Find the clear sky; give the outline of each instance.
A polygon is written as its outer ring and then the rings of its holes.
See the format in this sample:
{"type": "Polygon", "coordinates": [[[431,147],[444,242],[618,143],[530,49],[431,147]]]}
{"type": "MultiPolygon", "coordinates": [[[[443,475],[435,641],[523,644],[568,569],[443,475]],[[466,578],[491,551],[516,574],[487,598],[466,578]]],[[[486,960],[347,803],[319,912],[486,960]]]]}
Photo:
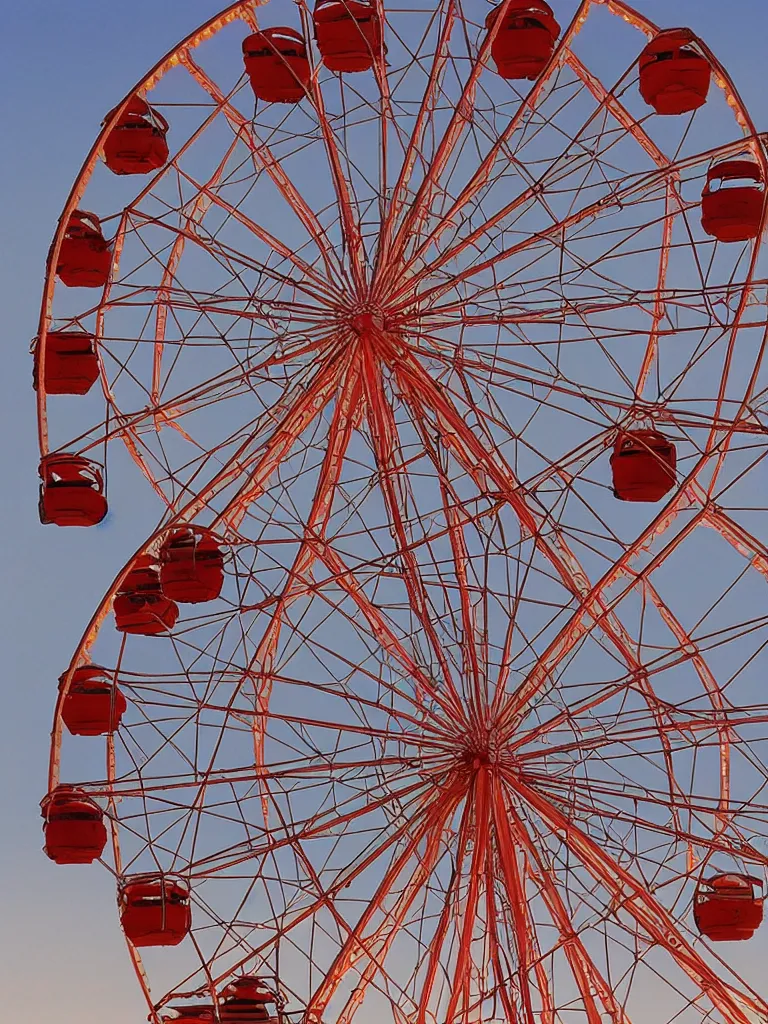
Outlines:
{"type": "MultiPolygon", "coordinates": [[[[3,369],[0,380],[4,444],[0,445],[3,546],[2,595],[4,655],[0,749],[3,782],[0,792],[0,963],[1,1021],[67,1024],[134,1024],[146,1017],[117,923],[113,886],[106,872],[85,868],[57,869],[42,856],[38,803],[45,789],[49,729],[57,679],[93,609],[119,567],[153,525],[159,510],[146,500],[147,486],[139,484],[136,504],[100,531],[66,531],[40,527],[37,517],[37,450],[29,341],[35,332],[47,249],[67,193],[103,117],[150,66],[182,36],[224,6],[223,0],[18,0],[5,6],[0,65],[3,140],[0,173],[4,210],[2,220],[3,369]]],[[[636,7],[661,24],[689,24],[713,47],[730,71],[759,128],[768,128],[768,96],[765,89],[768,4],[763,0],[636,0],[636,7]]],[[[761,940],[765,957],[768,927],[761,940]]]]}

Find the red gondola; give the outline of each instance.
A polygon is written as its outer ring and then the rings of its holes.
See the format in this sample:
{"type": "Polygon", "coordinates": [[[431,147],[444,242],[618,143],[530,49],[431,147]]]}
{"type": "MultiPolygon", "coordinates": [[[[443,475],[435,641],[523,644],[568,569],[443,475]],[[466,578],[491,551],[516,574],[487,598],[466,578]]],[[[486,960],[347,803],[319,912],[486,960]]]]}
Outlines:
{"type": "MultiPolygon", "coordinates": [[[[166,138],[169,127],[168,122],[142,98],[135,96],[128,103],[104,142],[104,157],[107,168],[119,175],[145,174],[163,167],[168,162],[169,150],[166,138]]],[[[104,123],[108,122],[114,114],[114,110],[107,115],[104,123]]]]}
{"type": "Polygon", "coordinates": [[[706,101],[710,85],[711,69],[708,60],[689,45],[693,34],[685,28],[660,32],[643,50],[639,59],[639,89],[644,100],[658,113],[664,115],[678,115],[690,112],[702,106],[706,101]]]}
{"type": "Polygon", "coordinates": [[[762,884],[760,880],[749,875],[734,873],[722,873],[699,882],[694,899],[694,918],[697,928],[701,934],[713,941],[742,941],[751,938],[762,922],[763,914],[762,884]]]}
{"type": "Polygon", "coordinates": [[[174,946],[180,944],[191,929],[191,912],[188,888],[178,880],[155,876],[137,876],[122,885],[119,895],[121,925],[127,938],[137,947],[160,946],[174,946]]]}
{"type": "Polygon", "coordinates": [[[112,263],[112,251],[102,232],[99,218],[89,212],[77,210],[71,214],[60,248],[56,272],[62,283],[70,287],[104,287],[108,281],[112,263]]]}
{"type": "MultiPolygon", "coordinates": [[[[96,665],[85,665],[77,668],[73,674],[69,689],[62,705],[61,717],[71,735],[84,736],[104,735],[115,731],[119,726],[127,705],[126,699],[118,687],[114,685],[107,670],[96,665]]],[[[59,679],[59,690],[63,689],[67,674],[65,672],[59,679]]]]}
{"type": "Polygon", "coordinates": [[[223,555],[215,539],[205,531],[196,531],[187,526],[173,531],[160,550],[160,577],[162,589],[165,595],[179,603],[199,603],[214,600],[220,595],[223,584],[223,555]]]}
{"type": "Polygon", "coordinates": [[[313,15],[315,37],[324,65],[332,72],[363,72],[373,67],[375,59],[382,52],[382,38],[381,25],[374,3],[363,0],[317,0],[313,15]]]}
{"type": "Polygon", "coordinates": [[[759,165],[751,160],[740,158],[717,163],[709,168],[705,188],[702,194],[702,227],[707,234],[723,242],[738,242],[756,238],[759,232],[763,214],[765,187],[762,171],[759,165]]]}
{"type": "Polygon", "coordinates": [[[170,631],[174,626],[178,617],[178,608],[174,602],[162,593],[159,568],[154,558],[149,555],[141,555],[135,562],[132,568],[121,584],[113,603],[116,630],[130,634],[143,635],[156,635],[170,631]]]}
{"type": "Polygon", "coordinates": [[[217,1024],[218,1020],[214,1006],[209,1004],[186,1007],[171,1006],[161,1013],[161,1020],[170,1024],[217,1024]]]}
{"type": "MultiPolygon", "coordinates": [[[[491,52],[498,74],[505,79],[536,79],[542,72],[553,54],[560,32],[560,28],[549,5],[543,0],[510,0],[491,47],[491,52]]],[[[505,5],[501,4],[489,12],[485,22],[488,31],[492,30],[505,5]]]]}
{"type": "MultiPolygon", "coordinates": [[[[99,375],[99,364],[93,336],[82,331],[52,331],[47,334],[44,349],[42,376],[44,390],[50,395],[85,395],[90,389],[99,375]]],[[[35,369],[34,382],[37,389],[40,374],[39,367],[41,350],[38,343],[35,348],[35,369]]]]}
{"type": "Polygon", "coordinates": [[[44,524],[54,524],[60,526],[92,526],[102,521],[108,512],[107,501],[103,493],[103,480],[99,467],[82,457],[68,453],[59,453],[46,456],[40,463],[39,474],[41,479],[39,505],[40,521],[44,524]]]}
{"type": "Polygon", "coordinates": [[[657,502],[667,494],[675,484],[676,452],[675,445],[661,433],[654,430],[638,430],[619,434],[610,461],[612,472],[614,494],[619,500],[637,502],[657,502]]]}
{"type": "Polygon", "coordinates": [[[103,821],[103,810],[82,791],[70,786],[59,786],[43,800],[41,807],[44,820],[45,854],[57,864],[88,864],[101,857],[107,841],[107,831],[103,821]]]}
{"type": "Polygon", "coordinates": [[[220,1005],[220,1016],[221,1024],[265,1024],[274,1018],[267,1009],[267,1005],[276,1001],[274,994],[256,977],[244,976],[233,981],[222,991],[220,1005]]]}
{"type": "Polygon", "coordinates": [[[271,27],[248,36],[242,43],[245,67],[256,98],[265,102],[298,102],[305,97],[310,80],[310,68],[305,41],[298,31],[284,27],[271,27]]]}

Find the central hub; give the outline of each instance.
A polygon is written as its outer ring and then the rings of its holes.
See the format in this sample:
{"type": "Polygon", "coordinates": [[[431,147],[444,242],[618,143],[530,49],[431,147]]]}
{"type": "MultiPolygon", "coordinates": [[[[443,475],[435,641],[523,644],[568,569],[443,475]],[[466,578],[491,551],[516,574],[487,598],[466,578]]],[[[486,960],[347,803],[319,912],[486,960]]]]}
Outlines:
{"type": "Polygon", "coordinates": [[[507,751],[505,742],[494,726],[491,725],[483,729],[464,736],[460,742],[461,750],[458,754],[457,762],[463,771],[471,774],[487,769],[492,771],[512,765],[513,759],[507,751]]]}
{"type": "Polygon", "coordinates": [[[489,765],[496,762],[495,752],[480,748],[482,749],[472,749],[465,751],[461,759],[464,765],[472,771],[476,771],[489,765]]]}
{"type": "Polygon", "coordinates": [[[360,312],[354,315],[351,320],[352,329],[360,336],[376,331],[383,331],[386,327],[386,321],[381,311],[368,309],[360,312]]]}

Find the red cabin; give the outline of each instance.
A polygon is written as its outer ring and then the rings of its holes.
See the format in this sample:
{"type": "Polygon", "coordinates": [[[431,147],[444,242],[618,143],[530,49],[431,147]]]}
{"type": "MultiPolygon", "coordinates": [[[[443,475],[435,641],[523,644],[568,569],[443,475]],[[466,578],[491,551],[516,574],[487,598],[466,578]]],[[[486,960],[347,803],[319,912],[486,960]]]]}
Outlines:
{"type": "MultiPolygon", "coordinates": [[[[542,72],[553,54],[560,32],[560,28],[549,5],[543,0],[510,0],[491,47],[491,54],[501,78],[517,80],[526,79],[535,80],[542,72]]],[[[484,25],[489,31],[494,27],[504,7],[503,3],[489,12],[484,25]]]]}
{"type": "Polygon", "coordinates": [[[374,3],[363,0],[317,0],[313,14],[315,38],[325,66],[332,72],[363,72],[372,68],[375,60],[382,52],[382,38],[381,25],[374,3]]]}
{"type": "Polygon", "coordinates": [[[218,1020],[213,1005],[207,1004],[187,1007],[171,1006],[161,1013],[161,1020],[169,1024],[217,1024],[218,1020]]]}
{"type": "Polygon", "coordinates": [[[750,159],[740,158],[717,163],[709,168],[705,187],[702,196],[702,227],[707,234],[723,242],[739,242],[756,238],[759,233],[763,214],[764,198],[764,180],[761,167],[750,159]]]}
{"type": "Polygon", "coordinates": [[[59,786],[42,801],[45,843],[44,851],[49,858],[58,864],[88,864],[101,857],[107,841],[107,831],[103,821],[103,810],[82,791],[70,786],[59,786]]]}
{"type": "Polygon", "coordinates": [[[99,467],[82,457],[68,453],[59,453],[46,456],[40,463],[39,472],[41,480],[39,504],[40,521],[44,524],[54,524],[60,526],[93,526],[102,521],[108,512],[107,501],[103,493],[103,479],[99,467]]]}
{"type": "MultiPolygon", "coordinates": [[[[168,162],[169,150],[166,138],[169,127],[168,122],[144,100],[135,95],[128,103],[104,142],[104,157],[107,168],[119,175],[145,174],[163,167],[168,162]]],[[[107,115],[104,123],[108,122],[114,114],[114,110],[107,115]]]]}
{"type": "MultiPolygon", "coordinates": [[[[42,381],[45,392],[50,395],[86,395],[99,375],[99,363],[93,336],[82,331],[54,331],[47,334],[44,349],[42,375],[42,381]]],[[[35,348],[35,373],[34,382],[36,389],[40,378],[39,362],[41,349],[38,342],[35,348]]]]}
{"type": "Polygon", "coordinates": [[[93,213],[77,210],[71,214],[60,248],[56,273],[64,285],[71,287],[103,287],[108,283],[112,262],[112,252],[109,244],[103,236],[99,219],[93,213]]]}
{"type": "Polygon", "coordinates": [[[166,596],[177,602],[186,603],[199,603],[214,600],[220,595],[223,584],[223,555],[214,538],[205,531],[196,532],[193,528],[185,527],[173,531],[160,550],[160,577],[162,589],[166,596]]]}
{"type": "Polygon", "coordinates": [[[711,69],[708,60],[689,46],[692,35],[688,30],[676,29],[659,33],[643,50],[639,59],[639,88],[644,101],[661,115],[678,115],[690,112],[702,106],[706,101],[710,85],[711,69]]]}
{"type": "Polygon", "coordinates": [[[113,603],[116,629],[124,633],[142,635],[156,635],[170,631],[174,626],[178,617],[178,608],[174,602],[162,593],[159,568],[151,555],[142,555],[135,562],[132,568],[121,584],[113,603]]]}
{"type": "Polygon", "coordinates": [[[188,888],[178,880],[155,876],[137,876],[122,885],[119,895],[121,925],[126,936],[135,947],[177,946],[189,933],[191,926],[191,913],[188,888]]]}
{"type": "Polygon", "coordinates": [[[284,27],[271,27],[248,36],[243,42],[244,64],[256,98],[265,102],[277,102],[296,103],[305,97],[311,76],[305,41],[298,31],[284,27]]]}
{"type": "Polygon", "coordinates": [[[266,1005],[276,1003],[276,997],[257,977],[245,976],[233,981],[222,991],[219,1010],[221,1024],[265,1024],[273,1019],[266,1005]]]}
{"type": "MultiPolygon", "coordinates": [[[[85,665],[77,668],[73,674],[69,689],[64,699],[61,712],[62,720],[71,734],[78,736],[94,736],[107,734],[115,731],[119,726],[127,705],[125,697],[114,683],[106,669],[96,665],[85,665]]],[[[59,679],[59,691],[63,689],[67,674],[65,672],[59,679]]]]}
{"type": "Polygon", "coordinates": [[[762,884],[760,880],[745,874],[717,874],[698,883],[694,899],[694,920],[699,933],[713,941],[742,941],[751,938],[762,922],[763,914],[762,884]]]}
{"type": "Polygon", "coordinates": [[[637,502],[658,502],[675,486],[676,452],[675,445],[661,433],[654,430],[637,430],[620,434],[616,442],[610,461],[613,479],[614,494],[619,500],[637,502]]]}

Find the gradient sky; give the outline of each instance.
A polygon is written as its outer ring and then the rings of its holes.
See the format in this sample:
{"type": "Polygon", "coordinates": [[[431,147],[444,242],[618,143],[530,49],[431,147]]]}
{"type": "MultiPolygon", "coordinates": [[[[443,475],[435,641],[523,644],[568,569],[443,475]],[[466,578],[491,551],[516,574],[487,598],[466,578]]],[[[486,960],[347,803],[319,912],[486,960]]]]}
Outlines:
{"type": "MultiPolygon", "coordinates": [[[[224,6],[224,0],[19,0],[6,6],[0,64],[3,140],[0,179],[5,206],[2,222],[3,368],[0,379],[4,442],[1,447],[3,555],[4,710],[0,717],[0,761],[4,782],[0,791],[0,964],[1,1020],[32,1024],[135,1024],[146,1019],[146,1010],[134,980],[117,919],[112,881],[98,868],[56,868],[42,856],[38,803],[45,790],[49,732],[57,679],[96,604],[121,565],[155,524],[159,509],[147,499],[147,485],[137,480],[136,501],[98,531],[63,531],[39,526],[37,515],[37,446],[29,342],[35,332],[47,249],[71,184],[104,116],[148,68],[181,37],[224,6]]],[[[768,2],[761,0],[636,0],[636,7],[661,24],[689,24],[712,46],[730,71],[759,128],[768,128],[765,39],[768,35],[768,2]]],[[[768,954],[768,926],[748,949],[751,962],[768,954]]]]}

